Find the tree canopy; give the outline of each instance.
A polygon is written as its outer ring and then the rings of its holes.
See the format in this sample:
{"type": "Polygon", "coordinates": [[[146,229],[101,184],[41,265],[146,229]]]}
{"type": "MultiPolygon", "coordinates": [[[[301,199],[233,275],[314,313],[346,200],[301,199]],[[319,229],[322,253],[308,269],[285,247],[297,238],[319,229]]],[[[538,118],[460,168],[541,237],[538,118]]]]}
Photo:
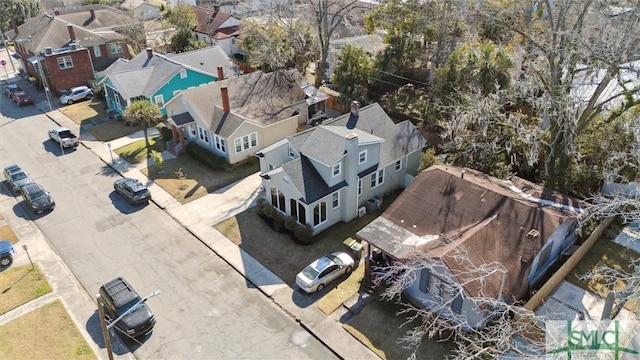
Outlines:
{"type": "Polygon", "coordinates": [[[334,68],[331,80],[334,85],[343,98],[345,103],[355,100],[365,103],[365,93],[373,71],[373,60],[362,48],[346,45],[341,51],[334,68]]]}
{"type": "Polygon", "coordinates": [[[3,0],[0,4],[0,27],[4,32],[12,29],[10,20],[15,18],[17,25],[24,23],[26,19],[40,15],[43,8],[40,0],[3,0]]]}
{"type": "Polygon", "coordinates": [[[151,126],[160,122],[162,118],[162,114],[158,106],[152,103],[148,100],[135,100],[125,109],[124,116],[126,120],[134,124],[138,124],[142,127],[144,134],[146,147],[149,148],[150,146],[148,138],[147,129],[151,126]]]}

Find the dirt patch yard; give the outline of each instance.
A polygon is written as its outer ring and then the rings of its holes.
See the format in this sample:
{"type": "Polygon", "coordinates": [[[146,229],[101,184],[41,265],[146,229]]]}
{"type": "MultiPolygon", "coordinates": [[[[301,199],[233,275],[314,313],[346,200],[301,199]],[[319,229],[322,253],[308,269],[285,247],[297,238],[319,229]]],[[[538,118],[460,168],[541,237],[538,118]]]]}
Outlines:
{"type": "Polygon", "coordinates": [[[222,188],[259,171],[259,165],[257,159],[253,159],[245,164],[237,167],[230,171],[215,171],[205,166],[188,155],[183,155],[178,158],[164,161],[161,168],[153,166],[142,170],[143,174],[147,176],[175,198],[181,203],[184,204],[216,191],[222,188]]]}

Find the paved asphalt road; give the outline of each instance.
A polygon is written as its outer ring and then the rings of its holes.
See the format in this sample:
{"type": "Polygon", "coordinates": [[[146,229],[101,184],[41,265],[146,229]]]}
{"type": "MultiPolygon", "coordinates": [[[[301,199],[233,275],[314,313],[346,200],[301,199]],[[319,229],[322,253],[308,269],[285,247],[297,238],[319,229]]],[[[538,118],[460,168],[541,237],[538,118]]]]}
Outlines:
{"type": "MultiPolygon", "coordinates": [[[[47,139],[47,130],[56,125],[33,106],[19,108],[5,97],[0,100],[0,167],[17,162],[51,193],[58,204],[53,213],[32,217],[16,196],[16,215],[29,214],[48,240],[90,295],[95,294],[101,283],[122,274],[143,296],[158,288],[162,294],[149,300],[148,304],[156,313],[158,322],[152,336],[141,346],[134,346],[134,355],[139,358],[194,359],[200,358],[269,359],[282,358],[299,359],[310,358],[319,359],[336,358],[331,352],[229,266],[155,205],[132,207],[112,191],[112,183],[118,176],[91,152],[81,146],[76,150],[62,154],[59,147],[47,139]]],[[[102,342],[97,318],[95,314],[85,324],[97,343],[102,342]]],[[[12,196],[3,192],[0,196],[12,196]]]]}

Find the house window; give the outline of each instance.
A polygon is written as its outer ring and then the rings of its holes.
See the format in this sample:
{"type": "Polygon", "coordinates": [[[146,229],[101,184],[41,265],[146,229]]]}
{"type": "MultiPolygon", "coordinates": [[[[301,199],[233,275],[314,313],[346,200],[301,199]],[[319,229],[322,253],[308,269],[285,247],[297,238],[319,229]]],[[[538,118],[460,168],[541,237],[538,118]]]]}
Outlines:
{"type": "Polygon", "coordinates": [[[99,45],[94,45],[93,48],[93,50],[95,57],[101,57],[101,50],[99,45]]]}
{"type": "Polygon", "coordinates": [[[336,176],[340,175],[341,171],[341,163],[336,163],[332,168],[332,177],[336,177],[336,176]]]}
{"type": "Polygon", "coordinates": [[[289,145],[288,150],[288,154],[289,158],[295,158],[295,154],[292,148],[289,145]]]}
{"type": "Polygon", "coordinates": [[[363,189],[363,183],[362,178],[360,178],[358,179],[357,190],[357,195],[360,196],[362,195],[363,189]]]}
{"type": "Polygon", "coordinates": [[[290,199],[290,206],[291,216],[295,218],[296,218],[297,222],[303,224],[307,223],[306,222],[306,209],[302,203],[300,203],[294,199],[290,199]]]}
{"type": "Polygon", "coordinates": [[[396,171],[400,171],[402,166],[402,160],[400,159],[401,160],[397,160],[395,164],[395,169],[396,171]]]}
{"type": "MultiPolygon", "coordinates": [[[[538,263],[538,268],[541,268],[545,266],[549,260],[551,253],[552,247],[550,243],[549,245],[544,248],[540,253],[538,263]]],[[[524,259],[527,260],[529,259],[524,259]]]]}
{"type": "Polygon", "coordinates": [[[276,188],[272,187],[270,191],[271,193],[271,204],[285,214],[286,210],[285,197],[283,192],[282,192],[276,188]]]}
{"type": "Polygon", "coordinates": [[[123,46],[119,43],[109,43],[109,50],[110,54],[119,54],[123,52],[122,47],[123,46]]]}
{"type": "Polygon", "coordinates": [[[340,206],[340,194],[339,192],[335,192],[332,196],[332,204],[334,210],[340,206]]]}
{"type": "Polygon", "coordinates": [[[359,158],[358,163],[359,165],[365,163],[367,160],[367,150],[364,150],[359,153],[359,158]]]}
{"type": "Polygon", "coordinates": [[[61,70],[73,68],[73,62],[71,56],[63,56],[57,58],[58,65],[61,70]]]}
{"type": "Polygon", "coordinates": [[[187,73],[186,69],[181,69],[180,72],[180,78],[183,79],[187,78],[187,73]]]}
{"type": "Polygon", "coordinates": [[[226,140],[216,135],[214,135],[215,148],[224,153],[226,153],[226,140]]]}
{"type": "Polygon", "coordinates": [[[313,212],[313,225],[316,226],[322,224],[327,221],[327,206],[326,202],[320,202],[314,207],[313,212]]]}
{"type": "Polygon", "coordinates": [[[209,144],[209,131],[200,127],[198,127],[199,135],[200,140],[201,140],[209,144]]]}
{"type": "Polygon", "coordinates": [[[374,172],[371,176],[371,187],[372,189],[382,184],[384,179],[384,169],[381,169],[376,172],[374,172]]]}
{"type": "Polygon", "coordinates": [[[257,146],[257,133],[251,133],[253,134],[246,135],[241,137],[234,140],[235,149],[236,153],[242,152],[254,147],[257,146]]]}
{"type": "Polygon", "coordinates": [[[154,98],[156,105],[160,108],[164,107],[164,100],[163,95],[156,95],[154,98]]]}

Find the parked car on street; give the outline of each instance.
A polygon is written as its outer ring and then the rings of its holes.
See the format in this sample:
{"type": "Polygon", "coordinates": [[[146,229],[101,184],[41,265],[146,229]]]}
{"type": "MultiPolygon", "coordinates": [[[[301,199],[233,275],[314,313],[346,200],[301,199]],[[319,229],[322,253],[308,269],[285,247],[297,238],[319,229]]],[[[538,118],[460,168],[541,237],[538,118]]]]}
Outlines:
{"type": "Polygon", "coordinates": [[[334,252],[334,253],[323,256],[313,262],[296,276],[296,283],[305,292],[310,293],[320,291],[326,287],[326,285],[345,274],[350,274],[354,267],[355,261],[349,254],[342,252],[334,252]]]}
{"type": "Polygon", "coordinates": [[[69,92],[60,97],[60,103],[68,105],[72,104],[79,101],[92,99],[93,95],[93,90],[86,86],[80,86],[70,89],[69,92]]]}
{"type": "Polygon", "coordinates": [[[55,209],[55,203],[49,192],[47,192],[39,183],[32,182],[32,183],[25,185],[20,189],[22,196],[25,201],[29,206],[33,212],[37,214],[47,211],[55,209]]]}
{"type": "Polygon", "coordinates": [[[0,240],[0,268],[4,268],[10,266],[13,262],[16,252],[11,241],[7,240],[0,240]]]}
{"type": "Polygon", "coordinates": [[[72,147],[76,148],[79,144],[79,141],[76,135],[71,132],[71,130],[65,127],[60,127],[49,130],[48,134],[50,139],[59,143],[63,147],[67,148],[72,147]]]}
{"type": "Polygon", "coordinates": [[[145,302],[125,279],[121,277],[117,277],[101,286],[99,292],[105,315],[105,320],[110,323],[122,316],[115,324],[122,334],[134,338],[140,337],[149,334],[153,329],[156,322],[154,314],[145,302]]]}
{"type": "Polygon", "coordinates": [[[16,91],[12,93],[11,97],[14,102],[19,106],[33,104],[33,98],[27,92],[22,90],[23,91],[16,91]]]}
{"type": "Polygon", "coordinates": [[[21,89],[18,85],[14,84],[8,84],[3,87],[3,92],[7,97],[11,98],[12,94],[17,91],[21,91],[21,89]]]}
{"type": "Polygon", "coordinates": [[[3,172],[5,181],[8,185],[12,191],[17,192],[25,185],[34,182],[27,172],[22,169],[17,165],[13,164],[8,166],[4,168],[3,172]]]}
{"type": "Polygon", "coordinates": [[[130,178],[122,178],[124,179],[119,179],[114,182],[114,190],[122,196],[131,204],[135,204],[148,203],[151,199],[151,194],[147,187],[138,180],[130,178]]]}

